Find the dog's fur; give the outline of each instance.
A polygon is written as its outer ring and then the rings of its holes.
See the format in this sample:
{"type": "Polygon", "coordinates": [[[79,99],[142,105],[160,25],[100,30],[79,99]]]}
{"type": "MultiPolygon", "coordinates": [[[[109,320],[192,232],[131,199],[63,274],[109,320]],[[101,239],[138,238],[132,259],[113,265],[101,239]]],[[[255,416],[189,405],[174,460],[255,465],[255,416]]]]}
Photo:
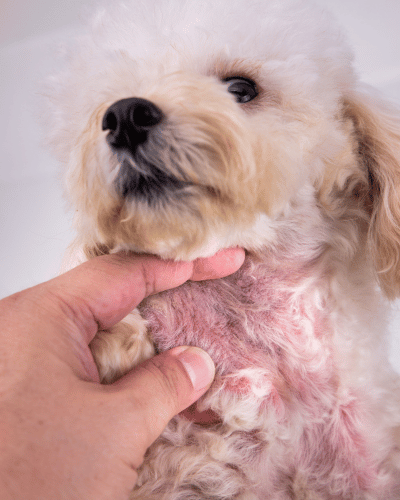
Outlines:
{"type": "Polygon", "coordinates": [[[91,346],[104,381],[111,382],[145,358],[177,345],[197,345],[209,352],[216,364],[216,381],[197,405],[200,410],[211,409],[221,420],[208,426],[192,423],[177,415],[148,452],[131,499],[151,500],[257,500],[399,500],[400,494],[400,384],[387,362],[384,331],[387,306],[376,283],[390,299],[400,293],[400,114],[360,84],[352,68],[352,56],[344,37],[329,15],[306,3],[268,0],[128,0],[99,10],[89,34],[80,38],[66,70],[52,79],[50,95],[53,108],[49,122],[50,138],[59,156],[68,166],[67,190],[76,212],[77,239],[72,249],[75,261],[123,249],[156,254],[163,258],[187,260],[210,255],[225,247],[240,246],[248,250],[244,266],[229,278],[203,283],[191,283],[149,299],[110,332],[100,332],[91,346]],[[111,149],[101,123],[108,108],[117,100],[136,96],[153,102],[164,116],[135,154],[111,149]],[[254,80],[259,94],[247,103],[238,103],[229,88],[231,76],[254,80]],[[121,185],[132,172],[142,172],[147,190],[121,194],[121,185]],[[178,184],[158,183],[148,165],[178,184]]]}

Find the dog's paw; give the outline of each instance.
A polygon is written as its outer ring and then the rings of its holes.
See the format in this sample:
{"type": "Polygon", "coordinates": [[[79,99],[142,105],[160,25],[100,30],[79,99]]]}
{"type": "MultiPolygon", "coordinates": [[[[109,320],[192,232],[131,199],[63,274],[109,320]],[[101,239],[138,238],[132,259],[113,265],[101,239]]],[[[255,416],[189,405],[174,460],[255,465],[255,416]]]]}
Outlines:
{"type": "Polygon", "coordinates": [[[99,331],[91,343],[90,347],[99,372],[102,383],[112,383],[138,364],[154,355],[154,347],[147,334],[147,329],[145,320],[140,315],[136,309],[123,320],[108,330],[99,331]]]}

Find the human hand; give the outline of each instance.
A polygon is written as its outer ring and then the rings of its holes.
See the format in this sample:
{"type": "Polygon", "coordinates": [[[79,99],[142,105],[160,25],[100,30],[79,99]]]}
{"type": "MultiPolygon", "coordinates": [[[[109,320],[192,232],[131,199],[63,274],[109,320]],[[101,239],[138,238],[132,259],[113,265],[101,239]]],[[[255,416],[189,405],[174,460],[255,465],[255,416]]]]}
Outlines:
{"type": "Polygon", "coordinates": [[[198,280],[222,277],[236,271],[244,260],[244,251],[230,248],[212,257],[189,263],[177,263],[162,261],[155,257],[120,254],[98,257],[50,281],[3,299],[0,303],[1,332],[0,337],[0,499],[126,500],[137,479],[136,469],[141,463],[146,450],[162,431],[169,420],[204,394],[212,382],[214,369],[211,359],[201,349],[177,347],[141,364],[117,382],[108,386],[100,385],[98,373],[88,346],[99,329],[109,328],[120,320],[148,295],[178,286],[189,279],[198,280]]]}

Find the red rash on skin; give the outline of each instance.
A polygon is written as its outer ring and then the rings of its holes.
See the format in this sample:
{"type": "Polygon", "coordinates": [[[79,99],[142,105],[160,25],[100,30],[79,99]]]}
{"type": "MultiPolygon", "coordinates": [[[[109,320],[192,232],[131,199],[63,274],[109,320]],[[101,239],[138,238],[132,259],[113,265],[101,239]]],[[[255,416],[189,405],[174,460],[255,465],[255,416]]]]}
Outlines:
{"type": "MultiPolygon", "coordinates": [[[[316,308],[313,294],[298,294],[300,283],[309,277],[309,269],[295,264],[278,269],[263,263],[255,263],[248,259],[242,268],[233,275],[219,280],[198,283],[188,282],[176,289],[165,292],[144,302],[141,307],[141,313],[148,322],[151,334],[159,351],[163,351],[178,345],[195,345],[207,351],[216,363],[216,375],[215,384],[223,384],[223,389],[239,397],[248,395],[253,389],[254,382],[237,371],[248,368],[262,368],[264,396],[259,402],[260,411],[274,411],[278,419],[285,420],[294,404],[303,406],[311,418],[321,418],[326,409],[320,401],[330,397],[329,404],[335,404],[338,384],[334,363],[332,336],[329,323],[329,311],[316,308]]],[[[367,446],[357,429],[356,418],[357,409],[350,406],[345,407],[337,406],[336,428],[326,435],[326,428],[321,430],[322,435],[313,437],[321,440],[321,462],[330,467],[327,456],[334,452],[347,470],[352,470],[355,490],[372,482],[376,476],[376,469],[366,455],[367,446]]],[[[181,413],[185,418],[203,425],[211,425],[221,422],[221,418],[211,410],[200,412],[195,405],[181,413]]],[[[304,441],[304,449],[316,449],[319,445],[312,446],[304,441]]],[[[315,457],[306,457],[310,462],[315,463],[315,457]]]]}

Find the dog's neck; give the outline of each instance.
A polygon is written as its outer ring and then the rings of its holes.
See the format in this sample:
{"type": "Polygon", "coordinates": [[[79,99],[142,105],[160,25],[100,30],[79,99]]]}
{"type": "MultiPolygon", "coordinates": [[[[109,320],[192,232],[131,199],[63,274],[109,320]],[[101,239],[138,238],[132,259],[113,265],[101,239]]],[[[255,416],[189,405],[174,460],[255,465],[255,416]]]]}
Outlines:
{"type": "MultiPolygon", "coordinates": [[[[149,323],[149,328],[158,350],[163,351],[178,345],[196,345],[210,353],[216,363],[218,376],[224,377],[250,367],[254,368],[268,366],[273,380],[282,372],[289,350],[292,365],[298,362],[300,366],[305,347],[320,337],[322,332],[329,338],[330,325],[327,320],[328,277],[315,273],[319,263],[307,263],[286,259],[277,264],[276,259],[262,259],[249,255],[242,268],[236,274],[224,279],[201,283],[189,282],[177,289],[163,293],[160,297],[153,297],[143,304],[141,311],[149,323]]],[[[238,391],[245,390],[246,383],[244,379],[238,384],[237,378],[234,383],[238,391]]],[[[287,369],[287,376],[293,377],[297,370],[287,369]]],[[[322,352],[314,355],[325,357],[329,354],[322,352]]]]}

